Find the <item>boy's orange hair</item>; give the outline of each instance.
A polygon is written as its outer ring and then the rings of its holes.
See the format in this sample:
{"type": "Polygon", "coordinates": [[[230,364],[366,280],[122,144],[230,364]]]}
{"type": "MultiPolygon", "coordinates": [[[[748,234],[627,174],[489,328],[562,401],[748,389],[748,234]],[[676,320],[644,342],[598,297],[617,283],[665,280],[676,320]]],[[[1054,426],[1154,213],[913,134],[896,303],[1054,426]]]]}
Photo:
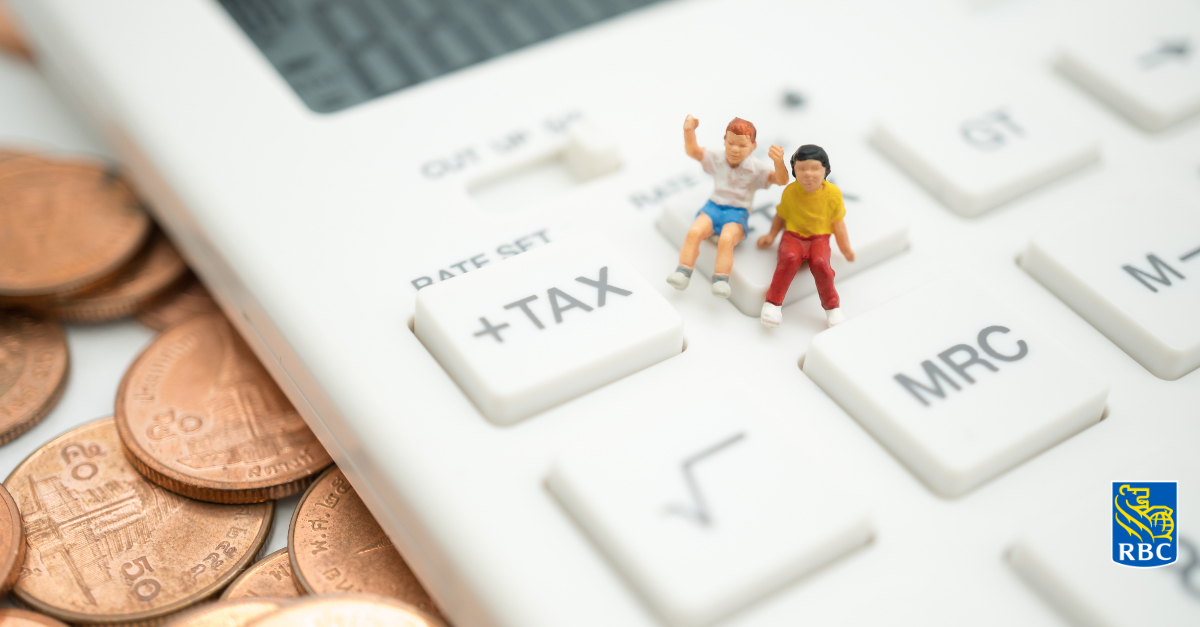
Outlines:
{"type": "Polygon", "coordinates": [[[736,116],[727,126],[726,131],[731,132],[737,135],[749,136],[752,142],[756,144],[756,128],[752,123],[736,116]]]}

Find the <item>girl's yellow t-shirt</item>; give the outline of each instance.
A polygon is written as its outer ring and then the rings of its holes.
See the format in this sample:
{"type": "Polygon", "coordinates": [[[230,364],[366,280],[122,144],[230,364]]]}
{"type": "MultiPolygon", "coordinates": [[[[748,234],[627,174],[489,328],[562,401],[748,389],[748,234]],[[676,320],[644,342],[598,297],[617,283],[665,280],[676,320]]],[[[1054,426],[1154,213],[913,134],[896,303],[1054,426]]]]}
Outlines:
{"type": "Polygon", "coordinates": [[[786,230],[794,232],[803,237],[832,233],[832,224],[844,220],[845,210],[841,190],[829,181],[824,181],[822,188],[810,193],[804,190],[798,182],[792,182],[784,190],[780,204],[776,208],[777,215],[785,220],[786,230]]]}

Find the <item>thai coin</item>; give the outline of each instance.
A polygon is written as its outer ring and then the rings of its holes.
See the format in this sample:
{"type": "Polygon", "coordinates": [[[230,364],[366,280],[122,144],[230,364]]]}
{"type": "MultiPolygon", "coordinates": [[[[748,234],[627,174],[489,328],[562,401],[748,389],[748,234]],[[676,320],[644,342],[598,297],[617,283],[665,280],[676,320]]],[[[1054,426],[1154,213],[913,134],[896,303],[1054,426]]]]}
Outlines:
{"type": "Polygon", "coordinates": [[[130,189],[118,175],[93,165],[25,158],[0,161],[0,299],[11,303],[34,302],[40,298],[75,293],[109,278],[140,251],[151,224],[130,189]]]}
{"type": "Polygon", "coordinates": [[[446,627],[445,622],[407,604],[376,596],[362,595],[330,595],[299,600],[250,624],[254,627],[323,627],[333,625],[340,627],[446,627]]]}
{"type": "Polygon", "coordinates": [[[53,619],[47,616],[24,610],[12,608],[0,608],[0,624],[4,627],[69,627],[64,623],[53,619]]]}
{"type": "Polygon", "coordinates": [[[0,486],[0,598],[6,595],[16,581],[21,566],[24,562],[26,550],[24,531],[19,510],[15,501],[6,489],[0,486]]]}
{"type": "Polygon", "coordinates": [[[226,503],[261,502],[287,496],[303,489],[332,461],[328,454],[228,321],[221,314],[192,318],[160,334],[127,371],[116,396],[116,424],[130,460],[148,479],[179,494],[207,501],[226,503]]]}
{"type": "Polygon", "coordinates": [[[252,599],[250,600],[224,601],[210,604],[184,612],[170,621],[166,627],[241,627],[249,624],[258,618],[276,611],[280,606],[279,601],[267,599],[252,599]]]}
{"type": "Polygon", "coordinates": [[[313,595],[343,592],[373,594],[406,602],[440,619],[441,615],[431,599],[344,475],[337,467],[332,467],[314,482],[296,507],[289,528],[288,546],[293,572],[304,591],[313,595]]]}
{"type": "Polygon", "coordinates": [[[164,234],[156,230],[142,251],[110,281],[101,286],[73,295],[31,303],[29,307],[46,316],[65,321],[91,323],[113,320],[132,315],[141,305],[150,301],[183,278],[187,267],[180,255],[164,234]]]}
{"type": "Polygon", "coordinates": [[[262,558],[252,565],[222,593],[221,600],[234,600],[256,598],[273,598],[278,599],[297,598],[303,594],[293,576],[287,548],[286,547],[262,558]]]}
{"type": "Polygon", "coordinates": [[[234,506],[193,501],[157,487],[140,476],[122,453],[113,419],[105,418],[77,428],[47,443],[22,462],[4,483],[20,506],[27,545],[26,557],[13,593],[28,607],[73,624],[148,625],[213,596],[239,575],[258,553],[271,527],[274,503],[234,506]]]}
{"type": "Polygon", "coordinates": [[[10,13],[4,5],[0,2],[0,48],[12,54],[26,58],[31,58],[30,51],[25,42],[24,38],[16,26],[10,13]]]}
{"type": "Polygon", "coordinates": [[[139,306],[136,316],[139,322],[153,329],[161,331],[187,319],[201,315],[220,312],[220,308],[203,285],[194,276],[188,275],[179,284],[168,289],[164,293],[148,302],[139,306]]]}
{"type": "Polygon", "coordinates": [[[0,312],[0,445],[9,442],[30,429],[46,416],[59,400],[64,389],[68,371],[69,357],[65,336],[59,324],[9,312],[0,312]]]}
{"type": "Polygon", "coordinates": [[[0,175],[4,175],[28,167],[44,165],[49,162],[45,159],[32,153],[25,152],[4,150],[0,152],[0,162],[4,162],[2,167],[0,167],[0,175]]]}

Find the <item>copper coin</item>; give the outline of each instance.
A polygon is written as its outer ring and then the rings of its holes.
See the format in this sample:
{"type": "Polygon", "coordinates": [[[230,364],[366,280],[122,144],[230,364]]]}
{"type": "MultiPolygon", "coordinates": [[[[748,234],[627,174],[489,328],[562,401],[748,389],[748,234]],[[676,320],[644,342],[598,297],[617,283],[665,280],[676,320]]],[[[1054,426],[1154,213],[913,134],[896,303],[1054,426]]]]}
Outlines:
{"type": "Polygon", "coordinates": [[[445,622],[409,605],[386,598],[367,595],[330,595],[301,600],[263,617],[252,623],[253,627],[325,627],[329,626],[346,627],[446,627],[445,622]]]}
{"type": "Polygon", "coordinates": [[[123,456],[112,417],[79,427],[49,442],[24,460],[4,483],[20,505],[28,550],[13,593],[28,607],[74,624],[151,624],[217,594],[251,562],[269,534],[274,503],[235,506],[206,503],[184,498],[146,481],[123,456]]]}
{"type": "Polygon", "coordinates": [[[4,627],[69,627],[64,623],[53,619],[47,616],[24,610],[12,608],[0,608],[0,624],[4,627]]]}
{"type": "Polygon", "coordinates": [[[224,601],[210,604],[184,612],[167,623],[167,627],[241,627],[249,624],[258,618],[276,611],[281,606],[278,601],[267,599],[252,599],[250,600],[224,601]]]}
{"type": "Polygon", "coordinates": [[[110,281],[99,287],[90,289],[73,295],[31,303],[29,307],[41,314],[55,319],[72,322],[94,323],[118,319],[134,314],[139,306],[152,300],[184,277],[187,267],[181,256],[162,232],[155,230],[143,250],[110,281]]]}
{"type": "Polygon", "coordinates": [[[189,275],[159,296],[146,303],[139,306],[136,316],[139,322],[153,329],[161,331],[187,319],[201,315],[220,312],[220,308],[204,286],[194,276],[189,275]]]}
{"type": "Polygon", "coordinates": [[[27,45],[24,38],[18,29],[8,9],[0,2],[0,48],[12,54],[23,57],[27,59],[31,57],[30,51],[27,45]]]}
{"type": "Polygon", "coordinates": [[[58,401],[65,387],[69,363],[67,344],[62,329],[58,324],[10,312],[0,312],[0,445],[9,442],[30,429],[46,416],[58,401]]]}
{"type": "Polygon", "coordinates": [[[252,565],[222,593],[221,600],[233,600],[255,598],[274,598],[278,599],[297,598],[303,594],[293,577],[287,548],[286,547],[264,557],[252,565]]]}
{"type": "Polygon", "coordinates": [[[440,619],[441,615],[431,599],[344,475],[337,467],[332,467],[316,480],[304,495],[294,511],[289,529],[288,548],[293,571],[303,590],[310,594],[347,593],[373,594],[406,602],[440,619]]]}
{"type": "Polygon", "coordinates": [[[36,159],[11,159],[0,162],[0,300],[20,302],[47,296],[73,293],[110,277],[139,251],[149,231],[150,223],[130,189],[120,177],[99,167],[82,163],[52,162],[36,159]]]}
{"type": "Polygon", "coordinates": [[[154,482],[173,491],[196,499],[226,503],[262,502],[300,492],[332,459],[229,322],[221,314],[192,318],[160,334],[127,371],[116,396],[116,424],[127,453],[136,468],[154,482]]]}
{"type": "Polygon", "coordinates": [[[6,489],[0,486],[0,598],[7,594],[17,579],[19,568],[24,562],[26,550],[23,525],[19,524],[21,520],[20,512],[15,501],[6,489]]]}

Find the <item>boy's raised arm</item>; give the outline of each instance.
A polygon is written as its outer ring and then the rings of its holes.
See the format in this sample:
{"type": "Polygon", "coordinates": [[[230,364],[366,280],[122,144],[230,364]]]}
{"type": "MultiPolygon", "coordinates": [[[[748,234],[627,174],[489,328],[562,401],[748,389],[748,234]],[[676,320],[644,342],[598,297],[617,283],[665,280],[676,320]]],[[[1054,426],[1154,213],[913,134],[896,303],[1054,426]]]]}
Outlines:
{"type": "Polygon", "coordinates": [[[770,146],[768,155],[774,163],[775,171],[769,174],[767,180],[768,184],[787,185],[789,181],[789,172],[783,160],[783,151],[782,146],[770,146]]]}
{"type": "Polygon", "coordinates": [[[685,151],[688,156],[698,161],[702,161],[704,156],[704,148],[699,146],[696,139],[695,130],[700,122],[690,114],[685,118],[684,127],[684,135],[685,151]]]}

